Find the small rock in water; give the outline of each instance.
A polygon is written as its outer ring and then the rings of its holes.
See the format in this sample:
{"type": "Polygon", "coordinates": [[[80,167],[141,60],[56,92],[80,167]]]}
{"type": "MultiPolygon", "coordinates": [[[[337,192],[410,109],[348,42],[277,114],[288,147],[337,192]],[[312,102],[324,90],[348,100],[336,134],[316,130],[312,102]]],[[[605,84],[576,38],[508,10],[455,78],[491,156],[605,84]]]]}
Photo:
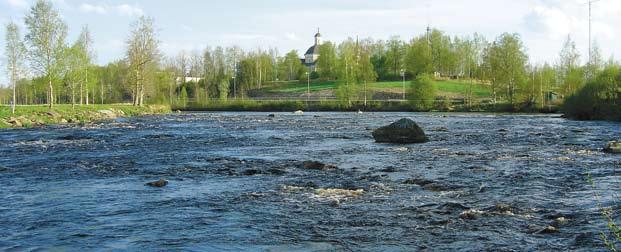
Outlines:
{"type": "Polygon", "coordinates": [[[471,220],[475,219],[480,216],[484,214],[482,211],[474,209],[470,209],[465,211],[464,211],[458,216],[462,219],[466,219],[471,220]]]}
{"type": "Polygon", "coordinates": [[[429,141],[425,134],[423,130],[413,121],[406,118],[404,118],[396,122],[387,126],[382,127],[372,132],[372,134],[377,143],[411,144],[412,143],[423,143],[429,141]]]}
{"type": "Polygon", "coordinates": [[[295,115],[302,115],[305,113],[301,110],[298,110],[293,113],[295,115]]]}
{"type": "Polygon", "coordinates": [[[334,165],[325,164],[317,161],[304,161],[303,164],[303,168],[305,169],[318,170],[333,169],[337,169],[338,167],[334,165]]]}
{"type": "Polygon", "coordinates": [[[399,170],[394,167],[390,166],[388,167],[387,167],[381,170],[381,172],[389,173],[393,173],[398,171],[399,170]]]}
{"type": "Polygon", "coordinates": [[[537,232],[539,234],[547,234],[556,233],[560,231],[556,228],[557,227],[552,226],[549,226],[537,232]]]}
{"type": "Polygon", "coordinates": [[[339,207],[340,205],[340,200],[338,199],[331,199],[329,203],[330,206],[335,207],[339,207]]]}
{"type": "Polygon", "coordinates": [[[621,154],[621,141],[610,141],[612,142],[608,142],[604,148],[604,152],[616,154],[621,154]]]}
{"type": "Polygon", "coordinates": [[[260,171],[256,169],[248,169],[243,172],[243,175],[247,176],[251,176],[255,175],[260,174],[260,171]]]}
{"type": "Polygon", "coordinates": [[[163,179],[159,179],[161,180],[146,183],[145,185],[147,186],[154,187],[163,187],[167,185],[168,183],[168,181],[163,179]]]}
{"type": "Polygon", "coordinates": [[[268,117],[273,118],[277,116],[274,114],[269,114],[268,117]]]}
{"type": "Polygon", "coordinates": [[[446,127],[436,127],[438,128],[434,128],[433,131],[442,132],[447,132],[450,130],[446,127]]]}

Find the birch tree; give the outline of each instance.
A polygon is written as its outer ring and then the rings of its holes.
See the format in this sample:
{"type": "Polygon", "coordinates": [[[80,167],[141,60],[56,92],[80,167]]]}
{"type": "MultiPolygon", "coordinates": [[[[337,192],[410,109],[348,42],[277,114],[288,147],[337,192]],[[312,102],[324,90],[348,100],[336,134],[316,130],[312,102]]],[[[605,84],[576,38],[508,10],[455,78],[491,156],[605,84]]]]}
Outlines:
{"type": "Polygon", "coordinates": [[[149,64],[156,62],[159,56],[159,50],[158,48],[159,42],[156,37],[153,21],[153,19],[148,17],[142,16],[133,26],[127,44],[127,50],[126,54],[127,60],[133,75],[134,84],[133,87],[133,106],[141,106],[144,104],[145,82],[145,72],[149,64]]]}
{"type": "Polygon", "coordinates": [[[15,114],[16,98],[16,89],[17,83],[24,68],[25,55],[26,51],[22,40],[21,39],[18,26],[14,22],[9,22],[6,26],[6,46],[5,50],[7,61],[8,74],[12,85],[12,96],[11,100],[12,102],[11,113],[15,114]]]}
{"type": "Polygon", "coordinates": [[[53,108],[54,102],[54,93],[53,80],[58,71],[59,67],[58,63],[62,58],[65,45],[65,40],[67,33],[67,26],[61,18],[59,12],[55,10],[51,2],[44,0],[38,0],[27,15],[25,19],[25,23],[28,30],[26,37],[29,47],[30,62],[32,63],[32,68],[46,79],[48,86],[47,100],[50,108],[53,108]]]}
{"type": "MultiPolygon", "coordinates": [[[[93,59],[92,47],[93,41],[91,37],[90,32],[87,26],[84,26],[79,36],[78,40],[74,46],[77,51],[76,53],[78,57],[80,64],[80,88],[80,104],[84,104],[89,105],[89,93],[90,89],[89,80],[89,68],[92,63],[93,59]]],[[[94,97],[94,91],[93,93],[93,99],[94,97]]]]}

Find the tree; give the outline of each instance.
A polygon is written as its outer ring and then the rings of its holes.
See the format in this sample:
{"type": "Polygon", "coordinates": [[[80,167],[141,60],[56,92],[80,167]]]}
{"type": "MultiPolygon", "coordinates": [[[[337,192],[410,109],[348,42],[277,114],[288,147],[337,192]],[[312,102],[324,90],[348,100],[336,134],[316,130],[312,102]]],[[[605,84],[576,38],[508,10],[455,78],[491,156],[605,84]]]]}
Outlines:
{"type": "Polygon", "coordinates": [[[15,114],[15,107],[17,103],[16,97],[16,93],[17,81],[19,80],[24,69],[24,64],[26,52],[26,49],[22,40],[21,39],[19,30],[18,25],[10,21],[6,26],[6,46],[5,50],[7,61],[7,68],[9,76],[12,86],[12,96],[11,101],[13,106],[11,108],[11,113],[15,114]]]}
{"type": "Polygon", "coordinates": [[[358,46],[358,54],[357,59],[358,57],[358,62],[357,66],[359,70],[357,72],[357,79],[358,83],[364,83],[364,105],[367,106],[367,86],[368,82],[373,82],[377,80],[377,74],[374,69],[374,67],[371,61],[370,53],[370,47],[371,43],[368,41],[361,46],[358,46]]]}
{"type": "MultiPolygon", "coordinates": [[[[71,100],[72,108],[74,108],[76,103],[76,97],[75,93],[76,89],[76,83],[78,82],[83,83],[81,82],[82,70],[82,62],[83,56],[81,55],[83,52],[83,48],[78,41],[73,46],[64,50],[65,55],[63,56],[65,69],[64,79],[71,92],[71,100]]],[[[82,90],[82,85],[80,85],[80,93],[82,90]]]]}
{"type": "Polygon", "coordinates": [[[433,73],[433,63],[432,58],[431,49],[425,36],[420,36],[420,37],[413,39],[408,46],[405,62],[406,67],[408,73],[414,76],[417,76],[425,73],[429,74],[433,73]]]}
{"type": "Polygon", "coordinates": [[[604,66],[604,62],[601,51],[597,42],[595,40],[591,49],[591,57],[586,68],[586,76],[589,81],[594,79],[604,66]]]}
{"type": "Polygon", "coordinates": [[[508,98],[511,105],[515,105],[517,91],[526,84],[526,65],[528,58],[524,47],[519,35],[506,33],[498,37],[488,50],[486,59],[489,61],[490,70],[492,81],[494,96],[496,96],[496,92],[498,88],[505,91],[505,97],[508,98]]]}
{"type": "Polygon", "coordinates": [[[153,19],[143,16],[133,25],[127,44],[127,51],[126,56],[130,67],[135,75],[134,77],[133,106],[143,106],[145,88],[145,74],[148,66],[158,60],[159,54],[159,50],[158,48],[159,42],[156,37],[153,21],[153,19]]]}
{"type": "Polygon", "coordinates": [[[336,76],[337,60],[336,49],[333,43],[327,41],[320,45],[319,49],[320,55],[318,59],[317,66],[320,77],[326,79],[336,79],[337,75],[336,76]]]}
{"type": "Polygon", "coordinates": [[[430,75],[428,74],[419,74],[413,82],[409,97],[410,102],[415,109],[421,111],[427,111],[433,108],[436,98],[436,88],[430,75]]]}
{"type": "Polygon", "coordinates": [[[579,67],[580,56],[576,48],[576,45],[569,35],[566,40],[560,53],[559,70],[559,75],[561,80],[563,84],[563,89],[565,96],[570,96],[578,89],[583,85],[583,81],[578,78],[582,71],[578,69],[579,67]]]}
{"type": "Polygon", "coordinates": [[[26,26],[28,30],[26,37],[30,47],[29,54],[33,69],[37,71],[47,79],[48,85],[48,94],[47,98],[50,109],[54,107],[54,94],[53,81],[58,70],[58,63],[62,58],[65,45],[65,40],[67,33],[67,26],[62,20],[59,13],[53,7],[51,2],[44,0],[38,0],[35,5],[31,8],[30,12],[25,19],[26,26]]]}
{"type": "Polygon", "coordinates": [[[391,76],[388,78],[392,80],[399,79],[401,68],[402,70],[402,65],[404,52],[404,48],[403,43],[398,36],[392,36],[386,44],[386,62],[388,65],[388,70],[391,76]]]}
{"type": "Polygon", "coordinates": [[[78,81],[80,85],[80,104],[84,104],[88,105],[90,103],[89,98],[90,85],[89,78],[89,68],[92,63],[93,59],[92,46],[93,43],[88,26],[84,26],[81,32],[77,41],[73,46],[75,51],[73,52],[79,61],[77,67],[81,68],[79,72],[80,77],[78,81]]]}
{"type": "Polygon", "coordinates": [[[337,74],[339,82],[336,94],[338,99],[349,106],[353,100],[357,99],[358,95],[358,81],[359,61],[358,52],[359,48],[358,41],[354,42],[352,38],[350,38],[340,44],[338,50],[339,56],[337,74]]]}
{"type": "Polygon", "coordinates": [[[286,54],[284,61],[284,64],[281,65],[285,68],[285,73],[286,79],[290,81],[293,80],[299,79],[301,72],[304,71],[304,64],[303,66],[296,50],[293,50],[286,54]]]}

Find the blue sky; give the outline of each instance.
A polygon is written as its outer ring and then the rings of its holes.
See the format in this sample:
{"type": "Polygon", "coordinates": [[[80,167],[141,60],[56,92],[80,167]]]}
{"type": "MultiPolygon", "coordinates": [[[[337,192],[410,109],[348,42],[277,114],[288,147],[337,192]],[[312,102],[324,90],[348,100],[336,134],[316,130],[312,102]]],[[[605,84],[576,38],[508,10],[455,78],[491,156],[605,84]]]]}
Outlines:
{"type": "MultiPolygon", "coordinates": [[[[82,26],[88,25],[94,38],[98,64],[104,64],[123,57],[124,43],[131,23],[140,15],[147,15],[155,18],[163,53],[174,56],[179,50],[200,50],[207,46],[223,46],[238,45],[245,49],[277,47],[282,55],[293,48],[303,53],[312,43],[315,31],[319,26],[324,39],[339,42],[348,37],[372,37],[378,39],[386,39],[393,35],[398,35],[407,40],[423,32],[428,23],[453,35],[469,35],[475,32],[481,33],[491,40],[503,32],[513,32],[521,34],[533,62],[555,61],[564,39],[570,33],[586,61],[588,44],[588,15],[587,0],[468,0],[317,0],[309,1],[287,0],[178,0],[174,1],[154,0],[52,0],[70,27],[69,41],[74,41],[82,26]]],[[[621,0],[602,0],[594,5],[594,35],[606,58],[612,55],[621,55],[621,48],[617,42],[621,25],[621,0]]],[[[23,18],[34,0],[0,0],[0,21],[3,25],[11,19],[23,26],[23,18]]],[[[0,32],[0,60],[4,60],[4,28],[0,32]]],[[[0,84],[6,83],[6,73],[2,71],[0,84]]]]}

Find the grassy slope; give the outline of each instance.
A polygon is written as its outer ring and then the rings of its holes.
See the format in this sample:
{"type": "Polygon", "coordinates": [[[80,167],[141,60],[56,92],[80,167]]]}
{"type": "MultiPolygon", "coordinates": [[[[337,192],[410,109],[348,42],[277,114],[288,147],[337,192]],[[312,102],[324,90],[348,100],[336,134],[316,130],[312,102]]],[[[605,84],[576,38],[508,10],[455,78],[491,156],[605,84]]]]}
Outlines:
{"type": "MultiPolygon", "coordinates": [[[[435,82],[437,89],[441,95],[445,95],[455,97],[465,97],[470,83],[467,81],[458,81],[450,80],[448,81],[437,81],[435,82]]],[[[278,85],[271,86],[263,89],[263,91],[276,94],[281,93],[303,93],[307,91],[307,83],[302,83],[296,81],[292,82],[282,83],[278,85]]],[[[368,87],[374,91],[395,92],[400,92],[403,86],[402,82],[398,81],[396,82],[379,82],[369,83],[368,87]]],[[[491,90],[489,86],[476,83],[473,84],[473,96],[476,97],[482,98],[491,96],[491,90]]],[[[336,89],[337,82],[330,81],[328,82],[319,82],[311,83],[311,92],[336,89]]],[[[406,84],[407,89],[411,88],[412,83],[408,81],[406,84]]]]}
{"type": "Polygon", "coordinates": [[[161,105],[156,105],[140,107],[136,107],[129,105],[113,104],[115,105],[77,105],[73,109],[71,105],[55,105],[52,114],[48,113],[50,110],[46,105],[16,106],[16,114],[11,114],[9,106],[0,106],[0,128],[7,128],[14,127],[7,123],[11,118],[18,119],[22,122],[23,127],[39,126],[53,124],[59,124],[68,122],[77,123],[85,123],[104,120],[108,117],[97,111],[106,110],[112,111],[117,116],[135,116],[149,114],[167,113],[170,112],[170,107],[161,105]]]}

